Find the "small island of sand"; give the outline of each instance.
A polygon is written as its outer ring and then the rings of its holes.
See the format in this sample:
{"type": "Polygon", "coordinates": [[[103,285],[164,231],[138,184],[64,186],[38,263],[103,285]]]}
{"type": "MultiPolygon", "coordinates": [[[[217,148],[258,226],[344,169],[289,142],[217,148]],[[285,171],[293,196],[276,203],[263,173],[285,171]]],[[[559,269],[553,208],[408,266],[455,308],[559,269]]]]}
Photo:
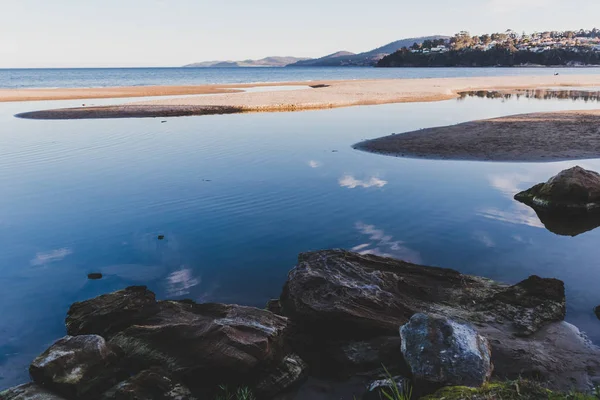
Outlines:
{"type": "Polygon", "coordinates": [[[388,155],[421,158],[494,161],[510,161],[537,162],[595,158],[600,157],[600,110],[525,114],[470,122],[451,126],[431,128],[369,140],[354,145],[355,149],[388,155]]]}

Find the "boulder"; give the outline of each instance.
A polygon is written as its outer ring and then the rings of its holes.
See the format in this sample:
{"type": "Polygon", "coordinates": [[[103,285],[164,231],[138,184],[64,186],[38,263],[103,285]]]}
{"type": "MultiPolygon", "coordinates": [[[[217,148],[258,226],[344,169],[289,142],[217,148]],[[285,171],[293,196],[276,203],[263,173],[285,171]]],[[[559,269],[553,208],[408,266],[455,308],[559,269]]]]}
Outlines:
{"type": "Polygon", "coordinates": [[[268,311],[254,308],[234,305],[212,304],[199,304],[189,301],[165,301],[158,304],[158,312],[137,325],[133,325],[113,336],[109,342],[123,351],[128,368],[132,370],[146,369],[152,366],[160,366],[182,378],[185,382],[217,384],[222,383],[240,384],[250,382],[258,375],[279,364],[285,355],[284,342],[288,322],[285,317],[278,316],[268,311]]]}
{"type": "Polygon", "coordinates": [[[108,338],[115,333],[137,323],[154,314],[158,311],[155,295],[144,286],[133,286],[122,290],[100,296],[93,299],[72,304],[68,312],[66,320],[67,334],[72,335],[96,334],[108,338]]]}
{"type": "Polygon", "coordinates": [[[65,400],[64,398],[57,395],[49,391],[44,388],[39,386],[34,383],[28,383],[5,390],[0,392],[0,399],[5,400],[65,400]]]}
{"type": "MultiPolygon", "coordinates": [[[[300,254],[298,264],[289,274],[281,296],[282,313],[290,319],[294,327],[292,344],[295,350],[311,367],[311,371],[324,364],[322,360],[332,360],[325,348],[332,344],[331,350],[338,343],[369,342],[378,337],[397,335],[398,327],[407,323],[414,314],[425,313],[444,316],[450,319],[470,323],[491,345],[494,376],[504,379],[516,379],[520,375],[547,381],[552,388],[588,390],[592,382],[600,382],[600,349],[582,339],[580,333],[564,322],[565,296],[562,281],[532,277],[514,286],[503,285],[487,279],[462,274],[453,270],[415,265],[397,260],[370,255],[362,255],[340,250],[325,250],[300,254]]],[[[397,368],[404,363],[400,356],[397,368]]],[[[402,369],[391,372],[402,375],[402,369]]],[[[387,369],[392,370],[394,366],[386,364],[387,369]]]]}
{"type": "Polygon", "coordinates": [[[527,190],[519,193],[515,195],[515,199],[536,208],[559,210],[573,210],[584,211],[593,210],[600,207],[600,174],[577,166],[561,172],[546,182],[538,184],[527,190]]]}
{"type": "Polygon", "coordinates": [[[117,372],[115,368],[117,357],[115,353],[102,337],[95,335],[84,335],[80,336],[66,336],[56,342],[33,361],[29,368],[30,374],[34,382],[69,398],[94,398],[100,393],[113,385],[117,379],[117,372]]]}
{"type": "Polygon", "coordinates": [[[443,317],[419,313],[414,315],[409,322],[400,328],[400,333],[402,340],[402,352],[406,361],[411,369],[413,380],[421,386],[423,384],[437,386],[460,386],[479,387],[488,381],[494,368],[491,362],[491,349],[487,339],[481,336],[472,326],[454,321],[443,317]]]}
{"type": "Polygon", "coordinates": [[[259,378],[258,383],[254,385],[256,394],[262,398],[271,398],[275,395],[290,389],[302,383],[308,376],[308,366],[298,355],[292,354],[285,357],[276,368],[267,372],[263,377],[259,378]]]}
{"type": "Polygon", "coordinates": [[[132,377],[118,384],[104,394],[101,400],[195,400],[195,398],[189,390],[185,386],[169,377],[167,373],[159,369],[143,371],[132,377]]]}

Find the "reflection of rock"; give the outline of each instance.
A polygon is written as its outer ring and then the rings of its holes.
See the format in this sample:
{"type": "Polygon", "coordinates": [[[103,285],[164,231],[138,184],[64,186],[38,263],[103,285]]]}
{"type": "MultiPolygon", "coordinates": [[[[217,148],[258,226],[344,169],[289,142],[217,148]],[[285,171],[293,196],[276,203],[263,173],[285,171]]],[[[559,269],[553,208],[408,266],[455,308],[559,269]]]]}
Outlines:
{"type": "Polygon", "coordinates": [[[531,188],[515,195],[515,199],[531,206],[537,209],[560,210],[575,210],[588,211],[600,207],[600,174],[593,171],[584,170],[582,167],[577,166],[561,172],[546,182],[538,184],[531,188]]]}
{"type": "Polygon", "coordinates": [[[536,209],[535,212],[546,229],[556,234],[564,236],[576,236],[595,229],[600,225],[600,212],[566,212],[536,209]]]}
{"type": "Polygon", "coordinates": [[[432,386],[465,386],[478,387],[487,382],[492,373],[491,350],[487,339],[478,334],[473,327],[441,317],[436,317],[425,314],[415,314],[408,323],[399,328],[402,340],[402,352],[406,361],[410,365],[413,378],[416,383],[432,386]]]}
{"type": "Polygon", "coordinates": [[[596,316],[597,316],[599,320],[600,318],[600,306],[597,306],[594,311],[596,316]]]}

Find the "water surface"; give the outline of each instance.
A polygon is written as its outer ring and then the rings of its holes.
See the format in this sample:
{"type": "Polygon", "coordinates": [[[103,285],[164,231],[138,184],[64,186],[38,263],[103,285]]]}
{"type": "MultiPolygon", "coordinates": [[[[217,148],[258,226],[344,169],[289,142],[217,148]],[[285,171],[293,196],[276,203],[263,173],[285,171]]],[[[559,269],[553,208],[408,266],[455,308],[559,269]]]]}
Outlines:
{"type": "MultiPolygon", "coordinates": [[[[599,107],[597,102],[526,98],[492,99],[468,97],[460,101],[369,106],[316,111],[149,119],[43,121],[14,119],[13,114],[30,110],[79,105],[81,101],[72,101],[0,104],[0,242],[0,307],[0,389],[26,381],[29,361],[65,332],[64,319],[69,304],[131,285],[147,285],[161,298],[189,298],[199,301],[231,302],[262,307],[269,298],[277,297],[299,251],[338,247],[396,257],[419,263],[448,267],[514,284],[532,274],[563,279],[567,287],[568,319],[600,343],[600,323],[591,310],[600,303],[598,257],[599,229],[572,238],[548,232],[532,210],[512,200],[513,194],[576,164],[600,171],[600,160],[535,164],[416,160],[381,156],[353,150],[351,145],[361,140],[423,128],[517,113],[599,107]],[[87,273],[103,272],[103,280],[89,281],[87,273]]],[[[94,104],[110,103],[114,100],[96,100],[94,104]]]]}

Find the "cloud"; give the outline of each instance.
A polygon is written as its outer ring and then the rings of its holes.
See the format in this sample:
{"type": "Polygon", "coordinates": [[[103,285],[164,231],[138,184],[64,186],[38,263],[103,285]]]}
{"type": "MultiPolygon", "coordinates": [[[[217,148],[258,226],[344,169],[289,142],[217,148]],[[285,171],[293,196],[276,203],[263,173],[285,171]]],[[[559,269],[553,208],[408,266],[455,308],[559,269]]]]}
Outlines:
{"type": "Polygon", "coordinates": [[[61,248],[59,249],[52,250],[48,252],[38,252],[34,258],[29,262],[33,266],[38,266],[53,262],[61,260],[74,252],[68,248],[61,248]]]}
{"type": "Polygon", "coordinates": [[[368,235],[371,242],[367,243],[363,243],[353,247],[352,250],[361,254],[371,254],[399,259],[415,263],[423,263],[419,253],[405,246],[403,241],[393,239],[392,235],[386,235],[384,231],[375,227],[374,225],[368,225],[361,222],[356,222],[355,227],[361,234],[368,235]]]}
{"type": "Polygon", "coordinates": [[[350,175],[346,175],[342,177],[338,180],[340,187],[346,187],[352,189],[359,187],[367,188],[374,187],[378,187],[380,188],[386,185],[388,182],[384,180],[380,179],[376,177],[372,177],[369,179],[361,180],[357,179],[350,175]]]}
{"type": "Polygon", "coordinates": [[[473,234],[473,237],[480,242],[485,246],[489,248],[492,248],[496,246],[496,244],[486,232],[478,231],[473,234]]]}
{"type": "Polygon", "coordinates": [[[317,168],[321,166],[322,164],[319,162],[314,160],[310,160],[308,163],[308,165],[312,168],[317,168]]]}
{"type": "Polygon", "coordinates": [[[494,208],[487,208],[479,210],[478,214],[486,218],[515,224],[519,224],[539,228],[544,228],[544,226],[533,209],[519,203],[519,204],[514,205],[508,210],[501,210],[494,208]]]}

